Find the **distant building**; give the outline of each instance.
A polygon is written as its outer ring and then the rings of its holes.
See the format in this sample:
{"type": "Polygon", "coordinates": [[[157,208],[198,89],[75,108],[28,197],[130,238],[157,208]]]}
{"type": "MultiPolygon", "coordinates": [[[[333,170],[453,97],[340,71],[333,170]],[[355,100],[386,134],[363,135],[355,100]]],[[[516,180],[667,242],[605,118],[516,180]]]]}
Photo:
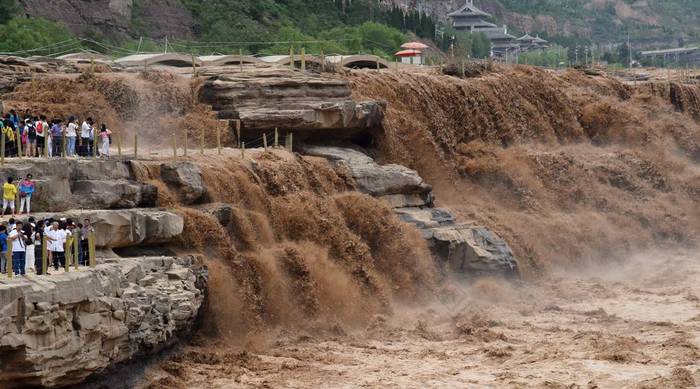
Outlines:
{"type": "Polygon", "coordinates": [[[457,10],[448,14],[448,15],[453,21],[453,26],[456,30],[460,31],[477,32],[483,29],[493,28],[497,28],[496,25],[485,20],[493,16],[479,9],[473,4],[473,0],[467,0],[464,6],[457,10]]]}
{"type": "Polygon", "coordinates": [[[395,57],[400,60],[401,63],[405,64],[418,65],[424,65],[423,55],[422,51],[415,49],[406,49],[395,53],[395,57]]]}
{"type": "Polygon", "coordinates": [[[509,55],[516,54],[519,49],[519,45],[515,36],[508,34],[507,26],[499,27],[492,23],[485,20],[493,16],[475,6],[473,0],[466,0],[465,5],[455,11],[448,14],[448,17],[452,19],[452,25],[458,31],[464,31],[474,33],[484,33],[491,42],[491,46],[492,56],[501,57],[507,59],[509,55]]]}
{"type": "Polygon", "coordinates": [[[547,41],[538,37],[534,37],[526,33],[526,34],[521,37],[517,38],[516,40],[520,47],[520,52],[525,52],[530,51],[541,50],[549,47],[547,41]]]}

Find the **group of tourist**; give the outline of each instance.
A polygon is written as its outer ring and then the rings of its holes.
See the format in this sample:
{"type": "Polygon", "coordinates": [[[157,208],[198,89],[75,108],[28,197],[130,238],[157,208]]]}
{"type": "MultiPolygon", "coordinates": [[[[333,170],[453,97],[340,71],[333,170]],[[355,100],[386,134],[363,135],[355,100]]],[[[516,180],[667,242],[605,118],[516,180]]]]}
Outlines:
{"type": "Polygon", "coordinates": [[[5,140],[5,157],[21,156],[32,157],[59,157],[63,156],[72,157],[78,156],[87,157],[95,155],[108,159],[112,133],[104,122],[98,129],[92,118],[87,118],[79,125],[76,117],[72,116],[65,121],[56,117],[49,122],[45,115],[37,115],[27,110],[21,117],[14,109],[5,114],[0,121],[0,130],[5,140]],[[95,146],[95,136],[97,136],[97,150],[93,150],[95,146]]]}
{"type": "Polygon", "coordinates": [[[15,275],[25,275],[27,270],[34,269],[37,275],[50,274],[43,267],[42,246],[43,238],[46,237],[48,258],[48,262],[57,270],[66,266],[65,251],[72,249],[65,246],[69,236],[75,236],[78,247],[78,264],[86,265],[89,257],[88,252],[89,248],[88,241],[89,232],[94,231],[89,219],[85,219],[83,223],[75,223],[70,219],[61,218],[57,219],[52,218],[37,220],[29,215],[31,208],[31,198],[36,189],[36,185],[31,174],[27,174],[17,185],[13,177],[8,177],[3,186],[3,207],[0,217],[4,217],[6,211],[11,210],[12,216],[8,222],[0,224],[0,270],[5,275],[8,269],[7,256],[8,250],[11,250],[12,264],[12,270],[15,275]],[[27,213],[28,219],[24,222],[15,219],[15,205],[18,195],[20,200],[19,213],[27,213]]]}
{"type": "Polygon", "coordinates": [[[57,219],[53,218],[37,220],[30,216],[25,222],[12,218],[6,223],[0,224],[0,267],[2,274],[7,274],[8,270],[7,256],[8,250],[11,250],[12,268],[14,275],[25,275],[29,271],[33,271],[38,275],[49,275],[48,269],[43,269],[43,242],[46,237],[47,267],[53,265],[54,271],[71,264],[66,264],[66,251],[72,251],[72,247],[67,242],[72,235],[78,247],[78,257],[71,259],[84,267],[89,265],[89,245],[88,241],[90,233],[95,231],[88,218],[82,223],[76,223],[70,219],[63,218],[57,219]]]}

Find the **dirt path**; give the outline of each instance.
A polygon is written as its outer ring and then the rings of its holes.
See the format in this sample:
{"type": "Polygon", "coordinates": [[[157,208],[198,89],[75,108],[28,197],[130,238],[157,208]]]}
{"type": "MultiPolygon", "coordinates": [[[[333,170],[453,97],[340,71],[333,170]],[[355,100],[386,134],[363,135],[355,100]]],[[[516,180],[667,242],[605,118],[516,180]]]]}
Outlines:
{"type": "Polygon", "coordinates": [[[501,387],[591,388],[634,387],[644,388],[695,387],[700,381],[700,257],[696,253],[665,251],[635,256],[625,264],[597,270],[555,275],[534,285],[514,285],[494,280],[481,280],[472,285],[449,288],[450,299],[430,307],[400,311],[389,317],[378,316],[363,330],[352,330],[333,325],[318,331],[281,331],[271,338],[265,351],[245,351],[236,347],[190,346],[182,353],[148,372],[149,387],[203,387],[214,388],[247,387],[501,387]]]}

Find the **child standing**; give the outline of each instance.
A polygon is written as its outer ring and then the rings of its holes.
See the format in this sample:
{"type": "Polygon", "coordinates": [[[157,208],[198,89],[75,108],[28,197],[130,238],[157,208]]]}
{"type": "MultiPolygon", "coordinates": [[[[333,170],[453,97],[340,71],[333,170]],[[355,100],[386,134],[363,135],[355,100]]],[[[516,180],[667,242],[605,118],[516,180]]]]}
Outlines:
{"type": "Polygon", "coordinates": [[[13,219],[15,216],[15,200],[17,192],[17,187],[13,183],[13,177],[8,177],[6,182],[3,186],[3,208],[1,214],[0,212],[0,217],[5,215],[5,211],[8,207],[11,209],[13,219]]]}

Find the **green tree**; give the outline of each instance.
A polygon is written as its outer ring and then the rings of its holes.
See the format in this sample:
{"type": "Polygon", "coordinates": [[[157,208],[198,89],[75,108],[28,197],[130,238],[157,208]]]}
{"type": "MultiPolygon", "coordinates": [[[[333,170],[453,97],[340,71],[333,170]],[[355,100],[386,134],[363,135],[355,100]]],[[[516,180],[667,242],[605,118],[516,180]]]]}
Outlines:
{"type": "Polygon", "coordinates": [[[0,25],[11,19],[18,11],[18,7],[15,0],[0,0],[0,25]]]}
{"type": "MultiPolygon", "coordinates": [[[[12,19],[0,28],[0,51],[7,52],[15,52],[25,50],[30,50],[51,45],[56,43],[65,41],[74,37],[66,28],[55,23],[44,19],[17,17],[12,19]]],[[[47,48],[33,53],[45,55],[55,54],[68,48],[62,45],[47,48]]]]}

